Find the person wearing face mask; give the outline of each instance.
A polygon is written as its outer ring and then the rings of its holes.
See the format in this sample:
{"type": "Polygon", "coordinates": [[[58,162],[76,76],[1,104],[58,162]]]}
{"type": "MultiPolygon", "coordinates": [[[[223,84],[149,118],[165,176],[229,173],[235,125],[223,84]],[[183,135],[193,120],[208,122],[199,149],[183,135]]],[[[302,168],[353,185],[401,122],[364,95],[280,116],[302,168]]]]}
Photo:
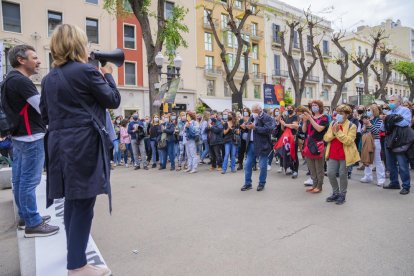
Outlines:
{"type": "Polygon", "coordinates": [[[193,111],[187,111],[187,121],[185,126],[186,138],[186,143],[185,145],[188,162],[188,167],[185,172],[193,173],[197,172],[198,161],[197,150],[197,144],[200,138],[200,129],[199,124],[196,119],[196,113],[193,111]]]}
{"type": "MultiPolygon", "coordinates": [[[[385,189],[400,189],[400,185],[398,175],[401,177],[402,187],[400,194],[405,195],[409,194],[411,185],[410,184],[410,176],[408,158],[406,152],[395,152],[388,147],[392,145],[392,142],[389,138],[398,131],[411,126],[412,115],[411,110],[401,105],[402,99],[401,97],[397,95],[390,96],[388,105],[391,110],[391,113],[387,115],[380,115],[381,119],[385,122],[390,118],[397,115],[401,116],[401,120],[394,123],[394,127],[392,131],[385,128],[384,123],[381,125],[381,129],[386,131],[385,144],[385,150],[387,166],[390,172],[390,184],[382,186],[385,189]]],[[[402,142],[401,140],[396,142],[402,142]]]]}
{"type": "MultiPolygon", "coordinates": [[[[273,145],[274,144],[275,144],[281,135],[282,134],[280,121],[281,117],[280,109],[278,108],[274,108],[271,114],[272,114],[272,117],[275,123],[275,127],[272,131],[271,137],[273,145]]],[[[268,160],[267,170],[270,171],[271,169],[271,165],[273,161],[275,155],[273,152],[269,155],[268,160]]],[[[278,163],[278,160],[276,160],[276,163],[278,163]]]]}
{"type": "Polygon", "coordinates": [[[187,157],[185,153],[185,147],[186,139],[185,126],[187,122],[187,117],[185,112],[180,112],[180,118],[178,118],[178,121],[176,127],[176,133],[178,133],[178,150],[176,156],[177,154],[177,163],[178,165],[176,171],[181,171],[183,166],[186,170],[187,157]]]}
{"type": "Polygon", "coordinates": [[[170,114],[164,114],[163,118],[163,122],[161,125],[161,132],[166,134],[166,137],[167,145],[165,148],[161,149],[159,153],[161,154],[160,159],[160,166],[159,170],[167,169],[166,168],[167,161],[168,157],[171,165],[170,170],[171,171],[175,170],[175,166],[174,145],[174,140],[175,140],[174,136],[175,126],[171,121],[170,114]]]}
{"type": "Polygon", "coordinates": [[[241,120],[239,121],[240,131],[241,140],[239,148],[238,157],[238,165],[237,170],[243,170],[243,163],[247,147],[247,143],[246,142],[248,138],[248,132],[249,132],[246,126],[251,116],[251,112],[249,108],[244,108],[243,111],[243,116],[241,120]]]}
{"type": "Polygon", "coordinates": [[[240,191],[246,191],[252,189],[252,170],[257,156],[259,159],[259,168],[260,166],[259,182],[257,188],[258,192],[263,190],[266,184],[268,155],[272,150],[271,133],[275,126],[274,120],[264,112],[260,104],[254,104],[252,107],[252,117],[245,126],[249,131],[247,139],[247,157],[245,165],[245,182],[240,191]]]}
{"type": "MultiPolygon", "coordinates": [[[[297,115],[294,112],[294,106],[290,105],[286,107],[287,116],[281,118],[280,121],[282,131],[283,131],[287,128],[290,128],[292,132],[293,136],[297,137],[296,136],[297,131],[299,127],[297,115]]],[[[298,157],[286,171],[286,175],[288,175],[292,174],[292,178],[297,178],[298,174],[299,162],[298,157]]],[[[295,141],[295,151],[297,157],[298,155],[297,156],[298,149],[298,144],[296,140],[295,141]]],[[[278,172],[283,172],[280,168],[278,172]]]]}
{"type": "Polygon", "coordinates": [[[149,126],[149,137],[151,148],[151,154],[152,168],[156,168],[157,166],[157,155],[158,149],[157,144],[161,137],[162,132],[161,130],[160,119],[158,114],[154,114],[152,118],[152,121],[149,126]]]}
{"type": "Polygon", "coordinates": [[[121,162],[121,152],[119,147],[120,141],[120,125],[122,118],[122,116],[117,116],[114,121],[113,127],[114,127],[116,138],[113,142],[114,146],[113,154],[114,158],[114,164],[115,166],[119,166],[121,162]]]}
{"type": "Polygon", "coordinates": [[[221,171],[222,169],[222,160],[221,149],[223,145],[223,126],[221,122],[217,118],[217,112],[213,111],[210,118],[210,122],[208,126],[208,132],[210,151],[211,164],[210,171],[218,170],[221,171]]]}
{"type": "Polygon", "coordinates": [[[230,164],[231,172],[236,173],[236,154],[237,148],[240,143],[239,141],[240,139],[238,127],[238,123],[235,114],[233,112],[228,115],[228,119],[223,123],[224,132],[223,130],[224,138],[223,136],[225,149],[224,152],[224,156],[221,174],[225,174],[227,170],[229,158],[230,156],[230,164]]]}
{"type": "Polygon", "coordinates": [[[329,125],[328,119],[325,115],[320,113],[323,109],[323,102],[319,100],[314,100],[311,104],[311,109],[314,116],[307,112],[304,113],[302,119],[302,129],[303,133],[306,133],[305,146],[303,150],[303,154],[306,159],[307,166],[310,172],[311,181],[305,182],[305,184],[312,183],[312,187],[307,189],[306,191],[312,193],[320,193],[322,189],[324,177],[324,162],[325,164],[324,151],[325,148],[323,139],[329,125]],[[310,149],[310,141],[314,144],[319,153],[319,154],[312,153],[310,149]]]}
{"type": "Polygon", "coordinates": [[[121,121],[120,134],[120,142],[125,144],[124,159],[124,164],[127,169],[129,167],[128,158],[129,153],[131,157],[131,164],[135,164],[135,162],[131,144],[131,137],[128,133],[128,121],[129,120],[125,119],[121,121]]]}
{"type": "Polygon", "coordinates": [[[328,161],[327,175],[333,190],[332,195],[325,200],[328,202],[336,202],[337,205],[341,205],[345,203],[348,183],[347,172],[347,167],[359,161],[360,159],[355,143],[356,131],[356,126],[348,120],[348,116],[351,114],[352,110],[349,106],[342,104],[336,108],[337,114],[335,120],[330,125],[327,132],[324,136],[324,140],[327,144],[325,153],[325,157],[328,161]],[[337,175],[338,171],[340,180],[338,185],[337,175]]]}
{"type": "MultiPolygon", "coordinates": [[[[146,159],[145,148],[142,132],[143,128],[143,123],[139,120],[139,116],[136,113],[132,115],[132,120],[128,125],[128,132],[131,137],[131,145],[135,162],[134,165],[134,169],[136,170],[140,168],[140,163],[139,165],[140,160],[138,155],[140,151],[142,148],[143,156],[141,154],[141,158],[145,157],[142,161],[146,159]],[[141,133],[141,135],[137,134],[141,133]],[[141,145],[142,142],[142,147],[141,145]]],[[[146,162],[143,166],[147,166],[146,162]]]]}
{"type": "Polygon", "coordinates": [[[204,148],[200,156],[200,164],[205,164],[204,160],[209,152],[208,133],[208,127],[210,116],[210,112],[206,111],[205,110],[201,123],[200,130],[202,142],[204,144],[202,144],[204,148]]]}

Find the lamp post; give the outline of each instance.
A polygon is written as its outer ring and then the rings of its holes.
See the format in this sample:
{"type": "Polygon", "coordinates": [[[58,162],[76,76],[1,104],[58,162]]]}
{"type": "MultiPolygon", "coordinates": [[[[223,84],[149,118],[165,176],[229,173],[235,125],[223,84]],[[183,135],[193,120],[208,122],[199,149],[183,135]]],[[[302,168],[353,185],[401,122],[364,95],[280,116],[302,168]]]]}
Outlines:
{"type": "Polygon", "coordinates": [[[361,105],[362,103],[362,97],[364,89],[364,83],[362,82],[358,82],[360,83],[356,83],[356,86],[357,98],[358,96],[357,101],[358,105],[361,105]]]}
{"type": "MultiPolygon", "coordinates": [[[[155,62],[158,68],[159,82],[161,79],[162,74],[167,76],[167,92],[168,92],[172,80],[176,78],[180,77],[180,71],[182,64],[182,59],[180,55],[178,54],[174,57],[173,64],[175,65],[167,65],[167,71],[162,73],[162,69],[165,59],[162,53],[158,51],[158,53],[155,57],[155,62]]],[[[171,104],[168,104],[168,111],[170,114],[172,108],[171,104]]]]}

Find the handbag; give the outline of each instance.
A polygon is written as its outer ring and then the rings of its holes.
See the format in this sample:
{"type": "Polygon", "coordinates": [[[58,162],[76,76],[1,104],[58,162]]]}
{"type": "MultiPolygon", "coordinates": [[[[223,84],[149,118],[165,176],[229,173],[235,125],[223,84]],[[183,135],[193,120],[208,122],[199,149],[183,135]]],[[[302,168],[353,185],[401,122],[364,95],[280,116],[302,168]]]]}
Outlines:
{"type": "Polygon", "coordinates": [[[124,143],[120,143],[119,145],[119,149],[121,152],[125,152],[126,150],[126,144],[124,143]]]}
{"type": "Polygon", "coordinates": [[[322,158],[325,150],[325,144],[323,141],[319,141],[317,142],[310,136],[309,135],[305,141],[305,143],[303,151],[303,156],[312,159],[318,159],[322,158]]]}
{"type": "Polygon", "coordinates": [[[157,145],[158,149],[165,149],[167,146],[167,135],[166,133],[162,133],[161,135],[161,139],[158,141],[157,145]]]}

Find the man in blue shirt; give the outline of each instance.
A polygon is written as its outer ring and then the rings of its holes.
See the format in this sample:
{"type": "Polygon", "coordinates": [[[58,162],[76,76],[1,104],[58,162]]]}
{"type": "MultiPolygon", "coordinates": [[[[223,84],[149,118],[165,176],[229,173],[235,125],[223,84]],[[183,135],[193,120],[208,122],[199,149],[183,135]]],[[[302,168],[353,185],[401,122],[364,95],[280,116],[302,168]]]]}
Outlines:
{"type": "MultiPolygon", "coordinates": [[[[410,179],[409,166],[408,159],[405,153],[396,153],[391,150],[387,148],[387,145],[385,145],[385,150],[387,167],[390,172],[390,184],[382,187],[385,189],[400,189],[400,186],[398,178],[398,174],[399,172],[402,183],[402,188],[399,194],[405,195],[410,192],[410,179]]],[[[400,127],[410,127],[411,123],[412,115],[411,110],[401,105],[402,101],[401,97],[396,95],[392,95],[389,100],[389,106],[391,110],[390,114],[396,114],[402,116],[403,120],[395,124],[400,127]]],[[[384,121],[386,116],[387,115],[381,115],[381,119],[384,121]]],[[[384,129],[383,124],[380,129],[384,129]]]]}

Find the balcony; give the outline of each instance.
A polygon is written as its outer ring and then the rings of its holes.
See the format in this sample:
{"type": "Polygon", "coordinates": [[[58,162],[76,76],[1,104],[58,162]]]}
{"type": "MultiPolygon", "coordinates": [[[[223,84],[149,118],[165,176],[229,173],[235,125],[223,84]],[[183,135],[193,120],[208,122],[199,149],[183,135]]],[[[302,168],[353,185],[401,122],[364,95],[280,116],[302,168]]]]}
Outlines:
{"type": "Polygon", "coordinates": [[[251,28],[250,36],[252,40],[258,41],[263,39],[264,35],[263,37],[263,31],[251,28]]]}
{"type": "Polygon", "coordinates": [[[318,83],[319,81],[319,76],[308,75],[306,79],[307,82],[314,82],[318,83]]]}
{"type": "Polygon", "coordinates": [[[259,72],[253,72],[252,75],[253,82],[255,82],[259,83],[263,82],[264,78],[264,74],[259,72]]]}
{"type": "MultiPolygon", "coordinates": [[[[212,28],[208,20],[206,19],[208,18],[203,17],[202,20],[204,28],[207,29],[212,30],[212,28]]],[[[213,22],[216,29],[217,29],[218,24],[217,21],[218,23],[217,19],[213,19],[213,22]]]]}
{"type": "Polygon", "coordinates": [[[222,70],[220,66],[214,67],[206,66],[204,69],[204,75],[208,77],[212,77],[215,78],[222,75],[222,70]]]}
{"type": "Polygon", "coordinates": [[[271,39],[272,43],[272,47],[276,48],[280,48],[281,46],[281,38],[279,36],[273,37],[272,35],[271,39]]]}
{"type": "Polygon", "coordinates": [[[289,76],[288,71],[280,70],[273,70],[272,75],[273,78],[281,78],[279,77],[287,78],[289,76]]]}
{"type": "Polygon", "coordinates": [[[325,58],[331,58],[332,57],[332,53],[331,52],[323,51],[322,56],[325,58]]]}
{"type": "Polygon", "coordinates": [[[329,79],[330,78],[325,77],[323,79],[323,85],[331,86],[335,84],[329,79]]]}

